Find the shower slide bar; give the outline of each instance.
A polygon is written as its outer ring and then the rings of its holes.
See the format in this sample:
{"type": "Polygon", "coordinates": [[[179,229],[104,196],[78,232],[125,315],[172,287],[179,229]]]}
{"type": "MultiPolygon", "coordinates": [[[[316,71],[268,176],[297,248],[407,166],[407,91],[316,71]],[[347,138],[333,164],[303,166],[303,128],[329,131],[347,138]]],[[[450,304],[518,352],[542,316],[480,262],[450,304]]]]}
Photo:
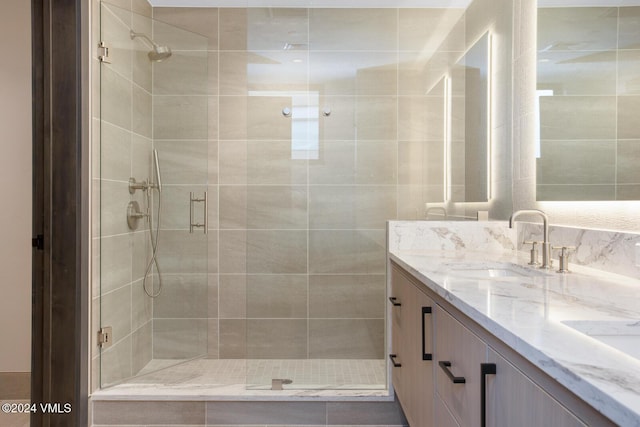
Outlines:
{"type": "Polygon", "coordinates": [[[204,228],[204,234],[208,234],[208,204],[207,193],[205,190],[203,198],[194,197],[194,193],[190,191],[190,233],[193,233],[194,228],[204,228]],[[204,223],[194,222],[194,203],[204,203],[204,223]]]}

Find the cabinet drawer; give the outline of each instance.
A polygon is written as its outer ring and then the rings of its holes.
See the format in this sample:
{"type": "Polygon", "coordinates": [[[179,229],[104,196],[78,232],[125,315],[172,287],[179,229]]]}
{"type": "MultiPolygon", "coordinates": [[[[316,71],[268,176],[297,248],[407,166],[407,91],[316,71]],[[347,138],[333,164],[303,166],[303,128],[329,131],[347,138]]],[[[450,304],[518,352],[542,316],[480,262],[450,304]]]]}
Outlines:
{"type": "Polygon", "coordinates": [[[434,362],[436,366],[436,390],[461,427],[474,427],[480,424],[481,406],[480,386],[481,372],[481,364],[486,361],[487,345],[469,330],[439,306],[436,306],[435,320],[436,324],[436,344],[435,348],[436,356],[434,362]]]}
{"type": "Polygon", "coordinates": [[[459,426],[455,419],[446,406],[440,397],[436,396],[434,404],[435,408],[435,415],[434,413],[435,425],[437,427],[459,427],[459,426]]]}

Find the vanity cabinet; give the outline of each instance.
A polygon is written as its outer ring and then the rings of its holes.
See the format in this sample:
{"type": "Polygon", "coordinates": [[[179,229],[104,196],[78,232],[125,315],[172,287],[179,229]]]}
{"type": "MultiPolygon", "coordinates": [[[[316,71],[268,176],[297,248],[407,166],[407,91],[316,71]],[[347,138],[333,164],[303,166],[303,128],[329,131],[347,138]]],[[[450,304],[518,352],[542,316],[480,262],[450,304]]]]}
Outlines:
{"type": "Polygon", "coordinates": [[[546,375],[446,301],[397,265],[391,263],[391,300],[398,305],[392,306],[392,358],[402,366],[393,368],[392,382],[411,427],[584,427],[588,425],[609,426],[615,425],[546,375]]]}
{"type": "Polygon", "coordinates": [[[433,314],[434,302],[424,293],[400,269],[394,268],[392,272],[392,287],[390,299],[392,314],[392,351],[390,356],[392,364],[392,380],[395,391],[409,421],[411,426],[433,426],[433,397],[434,393],[433,382],[433,314]]]}
{"type": "Polygon", "coordinates": [[[487,345],[469,330],[439,306],[436,306],[435,312],[436,326],[435,332],[436,338],[435,348],[436,362],[436,381],[435,386],[438,395],[447,406],[460,427],[470,427],[478,425],[481,416],[480,401],[481,374],[480,369],[481,364],[486,362],[487,350],[487,345]]]}
{"type": "Polygon", "coordinates": [[[496,366],[496,375],[486,376],[486,427],[521,426],[585,427],[587,426],[519,370],[496,352],[490,348],[488,352],[488,361],[496,366]]]}

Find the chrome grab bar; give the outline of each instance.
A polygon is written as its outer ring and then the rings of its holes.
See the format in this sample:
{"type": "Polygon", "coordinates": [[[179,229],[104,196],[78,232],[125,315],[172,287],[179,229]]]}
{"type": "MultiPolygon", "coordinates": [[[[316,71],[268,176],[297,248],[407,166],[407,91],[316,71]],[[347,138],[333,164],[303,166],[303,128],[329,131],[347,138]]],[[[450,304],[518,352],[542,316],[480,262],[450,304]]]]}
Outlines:
{"type": "Polygon", "coordinates": [[[205,191],[203,198],[195,197],[193,192],[190,192],[190,233],[193,233],[194,228],[204,228],[204,234],[208,234],[208,202],[207,191],[205,191]],[[203,202],[204,204],[204,223],[194,222],[194,203],[196,203],[203,202]]]}

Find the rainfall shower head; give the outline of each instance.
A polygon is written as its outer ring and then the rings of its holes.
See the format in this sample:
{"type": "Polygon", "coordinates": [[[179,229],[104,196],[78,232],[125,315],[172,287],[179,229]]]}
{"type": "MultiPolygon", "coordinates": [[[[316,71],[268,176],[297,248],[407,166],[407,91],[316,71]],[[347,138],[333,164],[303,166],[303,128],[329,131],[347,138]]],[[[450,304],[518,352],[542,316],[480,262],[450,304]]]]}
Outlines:
{"type": "Polygon", "coordinates": [[[131,39],[139,37],[144,39],[148,41],[152,46],[152,50],[148,54],[149,59],[154,62],[159,62],[164,60],[168,58],[172,55],[172,50],[167,46],[162,46],[157,44],[151,39],[143,33],[137,33],[132,30],[131,29],[130,34],[131,39]]]}

